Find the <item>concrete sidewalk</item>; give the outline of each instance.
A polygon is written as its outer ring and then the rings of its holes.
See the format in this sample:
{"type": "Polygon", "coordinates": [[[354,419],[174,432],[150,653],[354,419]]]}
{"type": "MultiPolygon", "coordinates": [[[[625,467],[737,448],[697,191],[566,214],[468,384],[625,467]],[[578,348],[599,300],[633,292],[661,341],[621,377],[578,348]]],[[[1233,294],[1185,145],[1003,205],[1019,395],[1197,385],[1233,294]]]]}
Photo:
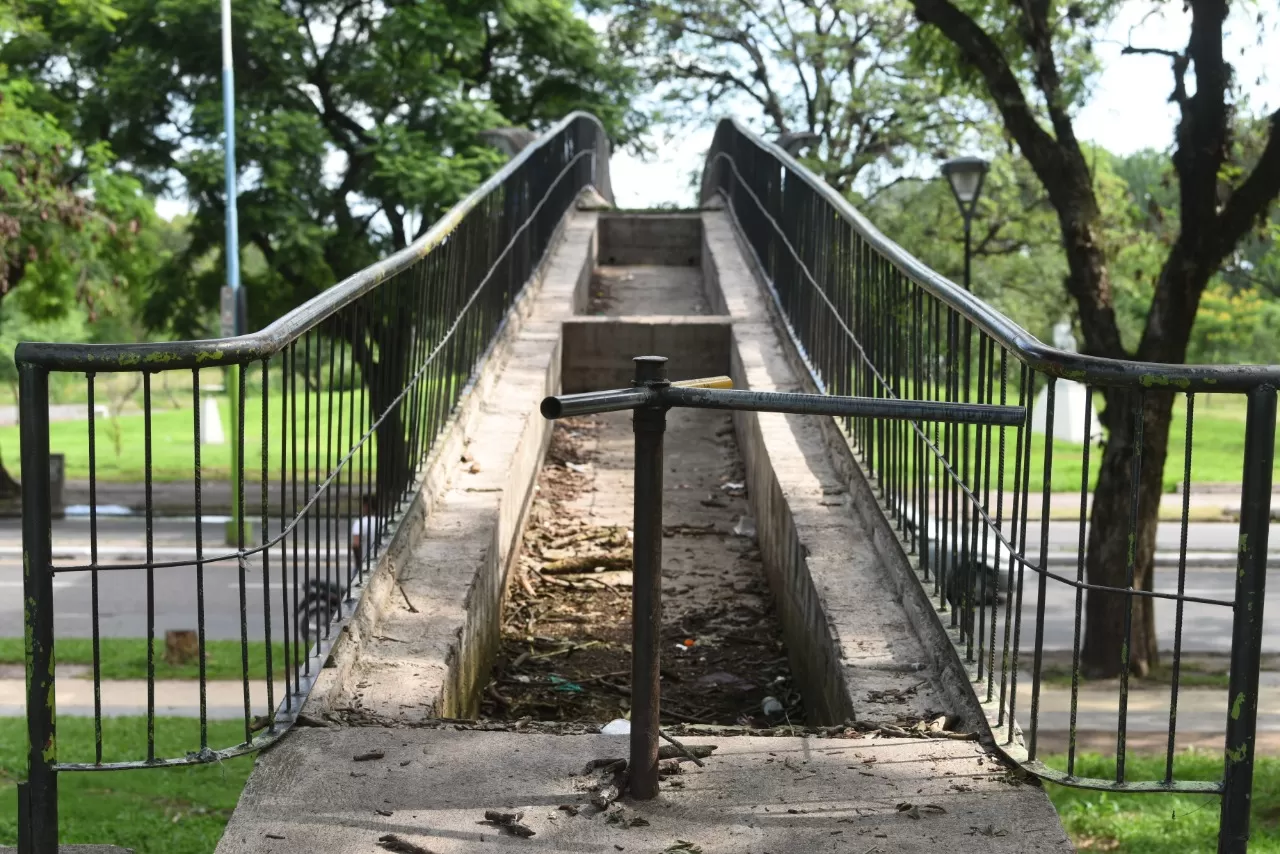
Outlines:
{"type": "MultiPolygon", "coordinates": [[[[147,712],[147,682],[143,680],[105,680],[100,684],[103,717],[144,716],[147,712]]],[[[199,683],[195,680],[157,680],[155,684],[155,715],[166,717],[199,717],[199,683]]],[[[94,713],[94,682],[80,673],[59,674],[55,682],[58,716],[91,717],[94,713]]],[[[244,715],[244,690],[242,681],[209,681],[207,685],[207,715],[209,719],[241,719],[244,715]]],[[[25,716],[25,680],[21,678],[0,678],[0,716],[25,716]]],[[[266,712],[266,681],[250,681],[251,715],[260,715],[266,712]]],[[[274,687],[274,700],[278,706],[284,696],[284,682],[277,682],[274,687]]],[[[65,667],[60,671],[73,670],[65,667]]]]}
{"type": "Polygon", "coordinates": [[[587,761],[627,754],[626,737],[423,729],[339,728],[297,730],[261,758],[217,849],[219,853],[354,854],[377,850],[378,840],[392,834],[436,854],[456,854],[512,845],[533,852],[671,852],[714,854],[790,854],[794,852],[846,852],[850,854],[933,853],[943,844],[951,852],[1040,852],[1073,850],[1058,821],[1027,822],[1021,783],[974,742],[879,738],[689,737],[684,743],[718,745],[702,769],[684,762],[681,773],[668,778],[654,801],[623,801],[602,812],[591,805],[587,786],[597,778],[579,775],[587,761]],[[485,821],[485,810],[520,811],[533,837],[519,840],[485,821]],[[379,758],[357,762],[352,758],[371,754],[379,758]]]}

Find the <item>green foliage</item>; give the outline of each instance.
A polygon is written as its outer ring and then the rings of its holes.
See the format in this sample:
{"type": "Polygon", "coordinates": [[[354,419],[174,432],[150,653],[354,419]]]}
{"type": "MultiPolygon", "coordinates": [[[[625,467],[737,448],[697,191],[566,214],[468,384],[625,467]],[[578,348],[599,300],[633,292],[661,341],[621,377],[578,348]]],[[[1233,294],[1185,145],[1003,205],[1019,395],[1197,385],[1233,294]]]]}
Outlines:
{"type": "Polygon", "coordinates": [[[902,74],[905,41],[916,26],[909,5],[901,0],[780,0],[764,3],[741,0],[611,0],[602,4],[614,13],[612,25],[620,43],[636,47],[649,80],[663,95],[667,119],[678,124],[703,124],[727,111],[766,133],[815,133],[820,139],[801,159],[839,192],[847,192],[856,184],[879,185],[910,163],[912,157],[940,153],[959,133],[965,99],[946,99],[934,78],[902,74]]]}
{"type": "MultiPolygon", "coordinates": [[[[501,164],[501,155],[479,141],[480,130],[516,124],[540,130],[575,108],[593,111],[619,143],[635,140],[645,121],[631,106],[635,76],[567,0],[450,0],[446,2],[369,4],[321,0],[247,0],[232,7],[241,243],[258,251],[266,264],[243,268],[251,326],[258,327],[413,239],[501,164]]],[[[171,185],[183,190],[195,205],[188,247],[165,268],[148,300],[146,321],[187,337],[202,332],[224,279],[221,257],[224,215],[220,22],[217,0],[118,0],[126,22],[112,31],[85,26],[61,13],[62,0],[31,0],[48,37],[19,37],[0,48],[0,60],[28,70],[39,85],[34,96],[84,143],[106,141],[154,191],[171,185]]]]}
{"type": "MultiPolygon", "coordinates": [[[[143,285],[151,269],[154,247],[150,232],[155,218],[151,203],[141,195],[139,181],[116,167],[110,146],[100,141],[80,147],[51,114],[41,111],[33,82],[0,61],[0,293],[6,307],[23,313],[31,321],[62,319],[73,305],[84,305],[92,322],[100,315],[126,312],[130,295],[143,285]]],[[[19,39],[44,39],[39,23],[26,16],[20,3],[0,9],[0,31],[19,39]]],[[[64,15],[102,32],[114,16],[110,5],[95,3],[62,3],[64,15]]]]}

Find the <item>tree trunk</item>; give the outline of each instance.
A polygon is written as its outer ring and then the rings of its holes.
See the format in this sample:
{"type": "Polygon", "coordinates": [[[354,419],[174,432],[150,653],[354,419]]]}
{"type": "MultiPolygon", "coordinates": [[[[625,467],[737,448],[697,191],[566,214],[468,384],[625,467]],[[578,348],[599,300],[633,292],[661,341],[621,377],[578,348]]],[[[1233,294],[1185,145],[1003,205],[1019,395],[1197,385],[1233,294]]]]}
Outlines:
{"type": "MultiPolygon", "coordinates": [[[[1156,532],[1174,395],[1163,391],[1112,389],[1105,391],[1106,407],[1099,416],[1109,432],[1094,493],[1086,560],[1086,580],[1091,584],[1122,588],[1127,587],[1129,556],[1133,548],[1134,589],[1152,590],[1156,532]],[[1138,423],[1136,408],[1141,395],[1143,416],[1136,530],[1132,526],[1133,472],[1138,423]]],[[[1092,678],[1116,677],[1123,670],[1123,655],[1128,651],[1130,672],[1144,677],[1159,661],[1153,601],[1150,597],[1133,597],[1130,636],[1125,635],[1126,596],[1089,590],[1086,597],[1086,618],[1082,664],[1085,674],[1092,678]]]]}

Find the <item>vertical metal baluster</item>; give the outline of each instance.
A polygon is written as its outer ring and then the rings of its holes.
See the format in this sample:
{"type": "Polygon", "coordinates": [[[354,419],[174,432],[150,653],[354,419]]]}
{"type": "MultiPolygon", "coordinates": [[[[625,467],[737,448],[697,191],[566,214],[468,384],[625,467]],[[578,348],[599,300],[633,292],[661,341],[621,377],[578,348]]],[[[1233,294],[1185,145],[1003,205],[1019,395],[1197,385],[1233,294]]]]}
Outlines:
{"type": "MultiPolygon", "coordinates": [[[[328,374],[328,384],[324,395],[326,414],[324,477],[317,480],[324,482],[333,475],[334,405],[334,380],[336,340],[331,338],[329,343],[328,374]]],[[[323,503],[324,511],[325,545],[325,574],[326,590],[332,590],[335,582],[335,540],[333,526],[332,500],[334,491],[333,484],[331,480],[326,487],[323,503]]],[[[334,615],[326,597],[324,638],[330,636],[334,615]]],[[[317,502],[317,514],[322,503],[317,502]]]]}
{"type": "Polygon", "coordinates": [[[95,762],[100,765],[103,761],[102,706],[101,697],[100,602],[98,536],[96,446],[95,374],[90,372],[86,374],[87,386],[87,414],[88,430],[90,530],[91,600],[92,658],[94,690],[94,714],[95,762]]]}
{"type": "Polygon", "coordinates": [[[237,505],[241,510],[237,520],[237,571],[240,617],[240,629],[245,735],[245,743],[252,742],[252,711],[249,674],[248,610],[246,584],[247,557],[245,553],[246,545],[245,522],[245,488],[244,484],[245,464],[245,421],[247,364],[236,371],[237,387],[234,391],[238,398],[239,405],[236,411],[237,426],[236,441],[236,460],[240,470],[236,479],[237,505]]]}
{"type": "Polygon", "coordinates": [[[206,626],[205,580],[204,575],[203,548],[202,467],[202,432],[199,369],[192,369],[193,426],[194,435],[193,444],[193,466],[195,517],[195,542],[197,609],[197,631],[198,649],[200,724],[200,751],[208,749],[206,626]]]}
{"type": "MultiPolygon", "coordinates": [[[[1089,438],[1092,419],[1093,386],[1086,386],[1084,416],[1086,440],[1083,447],[1078,544],[1077,571],[1075,598],[1075,614],[1073,640],[1072,679],[1071,691],[1067,774],[1073,777],[1077,747],[1077,718],[1081,645],[1085,565],[1087,538],[1089,484],[1091,442],[1089,438]]],[[[1045,519],[1041,523],[1047,531],[1049,520],[1045,519]]]]}
{"type": "Polygon", "coordinates": [[[147,762],[155,762],[155,663],[154,659],[155,621],[154,554],[154,520],[152,452],[153,446],[152,431],[151,372],[143,372],[144,408],[144,465],[146,564],[147,641],[146,655],[147,659],[147,762]]]}
{"type": "MultiPolygon", "coordinates": [[[[343,317],[340,313],[334,320],[333,346],[338,348],[338,391],[330,390],[330,407],[336,406],[338,410],[335,445],[338,459],[336,470],[331,472],[333,479],[329,487],[330,500],[327,511],[334,529],[335,550],[334,572],[339,588],[337,611],[338,620],[344,617],[344,604],[350,595],[350,576],[344,569],[344,562],[349,567],[349,562],[343,560],[344,554],[349,554],[350,548],[349,534],[342,524],[342,509],[344,497],[342,477],[348,466],[341,461],[349,450],[349,446],[344,450],[342,441],[347,391],[350,385],[346,377],[346,342],[341,331],[343,317]],[[342,541],[345,535],[348,539],[345,548],[342,541]]],[[[349,494],[345,496],[348,506],[350,498],[349,494]]]]}
{"type": "Polygon", "coordinates": [[[293,642],[296,629],[296,593],[294,600],[295,607],[290,609],[290,595],[287,527],[289,523],[287,513],[287,497],[289,435],[291,388],[291,356],[294,344],[289,344],[281,352],[281,405],[279,517],[279,531],[282,620],[281,632],[283,648],[286,711],[294,712],[294,695],[302,693],[297,675],[297,646],[293,642]]]}
{"type": "Polygon", "coordinates": [[[1140,505],[1145,419],[1145,392],[1138,390],[1134,401],[1135,427],[1133,461],[1131,471],[1132,493],[1130,505],[1129,532],[1129,547],[1126,562],[1126,585],[1124,622],[1119,695],[1119,709],[1117,731],[1116,782],[1123,783],[1125,778],[1129,676],[1131,662],[1133,591],[1136,571],[1137,545],[1140,505]]]}
{"type": "MultiPolygon", "coordinates": [[[[1004,537],[1004,508],[1006,461],[1006,428],[1002,425],[999,429],[998,445],[997,488],[995,528],[1004,537]]],[[[986,702],[991,702],[994,698],[995,652],[996,648],[998,605],[993,608],[988,649],[989,653],[986,702]]],[[[999,369],[1000,383],[999,402],[1001,406],[1007,405],[1007,351],[1002,347],[1000,351],[999,369]]],[[[999,588],[999,578],[1003,563],[998,556],[1005,553],[1012,555],[1011,551],[1003,546],[1001,541],[997,538],[996,549],[997,558],[993,561],[994,581],[999,588]]],[[[1006,589],[1006,613],[1012,597],[1011,584],[1006,589]]],[[[1012,543],[1011,537],[1005,537],[1012,543]]]]}
{"type": "Polygon", "coordinates": [[[1184,614],[1184,605],[1189,519],[1189,508],[1192,474],[1194,411],[1195,394],[1189,392],[1186,396],[1186,418],[1184,452],[1183,495],[1180,524],[1180,535],[1174,647],[1171,669],[1170,710],[1166,764],[1165,783],[1172,784],[1174,775],[1173,765],[1176,740],[1176,728],[1184,614]]]}
{"type": "Polygon", "coordinates": [[[27,781],[18,784],[19,815],[18,820],[19,845],[36,854],[58,851],[58,798],[56,718],[56,681],[54,647],[54,620],[49,415],[49,374],[45,368],[18,362],[22,481],[23,571],[26,639],[27,781]]]}
{"type": "Polygon", "coordinates": [[[1047,586],[1049,527],[1051,504],[1054,421],[1057,379],[1051,379],[1047,387],[1046,404],[1042,498],[1040,526],[1040,552],[1038,564],[1038,589],[1033,660],[1030,735],[1028,754],[1031,761],[1036,758],[1044,633],[1045,599],[1047,586]]]}
{"type": "Polygon", "coordinates": [[[291,515],[292,535],[292,584],[294,604],[293,616],[295,663],[295,685],[300,686],[302,676],[309,675],[309,645],[304,646],[307,631],[303,625],[307,620],[303,608],[305,591],[299,583],[299,566],[298,543],[301,526],[299,520],[298,465],[298,388],[297,341],[290,345],[289,383],[290,387],[291,415],[289,420],[290,444],[292,511],[291,515]]]}
{"type": "Polygon", "coordinates": [[[1238,562],[1237,566],[1225,743],[1225,761],[1218,850],[1222,854],[1247,852],[1249,840],[1261,651],[1262,643],[1276,425],[1277,391],[1264,385],[1249,392],[1246,422],[1238,562]]]}
{"type": "MultiPolygon", "coordinates": [[[[1025,530],[1027,475],[1030,463],[1026,450],[1030,434],[1031,414],[1028,410],[1028,418],[1015,429],[1015,452],[1013,505],[1010,521],[1010,538],[1008,592],[1005,612],[999,712],[999,725],[1004,727],[1008,710],[1008,743],[1012,743],[1014,731],[1012,715],[1014,707],[1013,693],[1016,688],[1016,673],[1011,673],[1014,662],[1013,626],[1020,619],[1022,594],[1023,553],[1026,549],[1018,528],[1025,530]],[[1015,566],[1017,573],[1015,582],[1015,566]]],[[[1033,374],[1024,366],[1020,369],[1019,404],[1029,408],[1034,398],[1030,395],[1033,374]]]]}
{"type": "Polygon", "coordinates": [[[260,473],[261,523],[261,548],[266,679],[268,733],[273,734],[276,732],[274,682],[273,639],[270,600],[270,584],[269,479],[269,358],[262,359],[261,469],[260,473]]]}
{"type": "MultiPolygon", "coordinates": [[[[302,500],[304,508],[311,499],[311,434],[312,430],[310,381],[312,376],[311,367],[311,346],[312,336],[309,330],[303,337],[303,383],[302,387],[303,401],[302,475],[303,481],[302,500]]],[[[306,509],[302,511],[303,571],[303,593],[309,599],[312,595],[311,554],[313,544],[311,532],[311,509],[306,509]]],[[[311,616],[308,610],[302,625],[304,648],[304,673],[310,676],[313,641],[311,634],[311,616]]]]}

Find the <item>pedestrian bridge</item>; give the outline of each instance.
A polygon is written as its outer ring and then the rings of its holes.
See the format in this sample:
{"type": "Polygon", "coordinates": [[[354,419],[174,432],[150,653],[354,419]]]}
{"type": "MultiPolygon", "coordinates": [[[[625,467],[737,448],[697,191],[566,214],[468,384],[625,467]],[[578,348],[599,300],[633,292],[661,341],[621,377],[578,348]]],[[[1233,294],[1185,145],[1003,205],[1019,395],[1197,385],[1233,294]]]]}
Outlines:
{"type": "Polygon", "coordinates": [[[1122,791],[1221,793],[1223,851],[1247,846],[1276,383],[1268,372],[1119,363],[1053,349],[907,254],[784,151],[729,120],[721,122],[705,164],[698,210],[650,212],[613,209],[607,140],[595,118],[575,113],[541,136],[409,248],[350,278],[260,332],[229,340],[117,346],[21,345],[30,763],[19,801],[23,846],[32,853],[56,850],[58,776],[99,769],[207,763],[264,748],[218,852],[458,852],[511,844],[541,851],[757,852],[1048,851],[1072,848],[1039,781],[1122,791]],[[1085,565],[1091,445],[1054,442],[1055,402],[1072,381],[1084,387],[1084,426],[1103,396],[1143,408],[1177,396],[1185,414],[1189,495],[1195,395],[1210,390],[1249,398],[1235,598],[1202,597],[1185,587],[1186,537],[1175,590],[1152,589],[1154,533],[1138,535],[1145,446],[1138,430],[1128,491],[1114,496],[1131,543],[1118,586],[1085,565]],[[156,578],[189,588],[201,651],[207,642],[206,577],[231,578],[244,663],[240,683],[199,682],[200,739],[178,756],[157,753],[153,667],[146,742],[59,753],[52,644],[60,628],[54,577],[91,577],[93,642],[99,638],[99,583],[136,578],[155,637],[156,578]],[[88,560],[62,561],[48,523],[49,375],[57,371],[86,377],[90,495],[98,489],[93,385],[111,373],[141,372],[147,401],[142,556],[108,565],[99,559],[96,516],[88,560]],[[200,390],[230,366],[239,473],[234,547],[198,540],[194,556],[161,560],[153,550],[152,376],[171,372],[189,378],[194,530],[201,530],[200,390]],[[1229,760],[1219,780],[1181,779],[1175,768],[1182,624],[1188,606],[1232,615],[1230,701],[1217,717],[1229,760]],[[1127,639],[1144,637],[1150,599],[1177,608],[1172,684],[1155,703],[1168,771],[1154,780],[1126,773],[1130,703],[1152,716],[1152,697],[1130,692],[1130,642],[1110,652],[1118,678],[1082,687],[1086,621],[1117,615],[1127,639]],[[1074,490],[1080,549],[1069,564],[1049,561],[1050,499],[1074,490]],[[211,744],[204,729],[215,690],[243,696],[243,741],[211,744]],[[1045,649],[1046,600],[1065,589],[1073,621],[1068,649],[1045,649]],[[1107,777],[1087,776],[1075,763],[1084,738],[1111,745],[1107,777]],[[647,415],[614,412],[575,395],[611,389],[647,415]],[[1045,712],[1052,667],[1069,674],[1062,715],[1045,712]],[[665,356],[664,376],[635,374],[635,356],[665,356]]]}

